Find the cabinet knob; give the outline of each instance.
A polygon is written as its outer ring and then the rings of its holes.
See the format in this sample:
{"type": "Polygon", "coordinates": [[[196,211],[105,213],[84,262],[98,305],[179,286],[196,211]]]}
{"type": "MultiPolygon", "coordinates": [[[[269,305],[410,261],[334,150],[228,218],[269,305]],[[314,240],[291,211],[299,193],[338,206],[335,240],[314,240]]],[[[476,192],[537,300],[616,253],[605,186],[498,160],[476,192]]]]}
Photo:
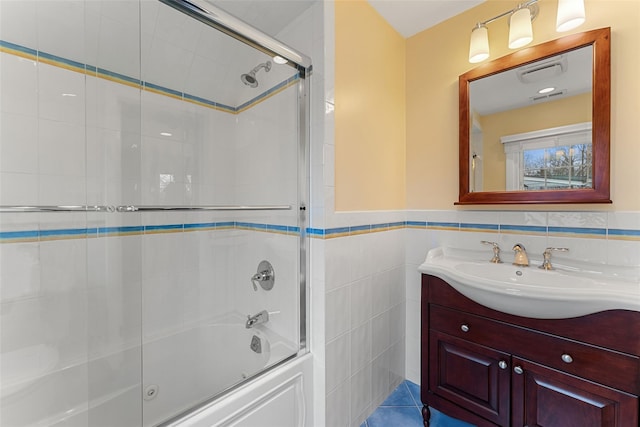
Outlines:
{"type": "Polygon", "coordinates": [[[573,358],[568,354],[563,354],[561,357],[563,362],[567,363],[571,363],[573,362],[573,358]]]}
{"type": "Polygon", "coordinates": [[[523,374],[524,370],[519,366],[516,366],[515,368],[514,366],[514,371],[515,373],[521,375],[519,374],[523,374]]]}
{"type": "Polygon", "coordinates": [[[460,328],[462,331],[466,333],[467,332],[470,330],[469,326],[466,324],[462,324],[460,328]]]}
{"type": "Polygon", "coordinates": [[[502,369],[506,369],[508,366],[507,362],[502,360],[503,361],[499,361],[498,366],[502,369]]]}

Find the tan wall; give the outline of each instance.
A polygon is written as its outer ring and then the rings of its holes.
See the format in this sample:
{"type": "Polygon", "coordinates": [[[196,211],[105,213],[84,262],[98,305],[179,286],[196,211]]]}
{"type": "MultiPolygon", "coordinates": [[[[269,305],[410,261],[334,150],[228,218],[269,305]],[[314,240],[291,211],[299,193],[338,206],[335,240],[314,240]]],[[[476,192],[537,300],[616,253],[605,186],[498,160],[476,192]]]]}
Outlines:
{"type": "MultiPolygon", "coordinates": [[[[512,8],[518,2],[491,0],[407,39],[406,57],[407,83],[407,209],[451,209],[458,196],[458,76],[476,66],[467,62],[469,37],[474,24],[512,8]]],[[[567,34],[605,27],[612,27],[612,64],[611,195],[614,205],[571,205],[571,209],[640,210],[640,194],[636,188],[640,180],[640,169],[637,165],[640,154],[638,139],[638,113],[640,109],[640,38],[638,34],[640,27],[640,0],[586,0],[587,22],[569,33],[558,33],[554,30],[557,0],[540,0],[540,15],[533,23],[535,45],[567,34]]],[[[488,25],[492,60],[511,52],[507,47],[507,19],[503,19],[488,25]]]]}
{"type": "Polygon", "coordinates": [[[522,133],[591,121],[591,93],[584,94],[509,111],[484,116],[480,118],[483,134],[483,159],[485,167],[483,171],[484,191],[503,191],[506,187],[506,155],[499,137],[522,133]]]}
{"type": "Polygon", "coordinates": [[[405,39],[392,28],[365,0],[338,0],[335,4],[336,55],[335,60],[335,206],[337,211],[404,209],[406,196],[405,110],[406,106],[405,87],[405,39]]]}

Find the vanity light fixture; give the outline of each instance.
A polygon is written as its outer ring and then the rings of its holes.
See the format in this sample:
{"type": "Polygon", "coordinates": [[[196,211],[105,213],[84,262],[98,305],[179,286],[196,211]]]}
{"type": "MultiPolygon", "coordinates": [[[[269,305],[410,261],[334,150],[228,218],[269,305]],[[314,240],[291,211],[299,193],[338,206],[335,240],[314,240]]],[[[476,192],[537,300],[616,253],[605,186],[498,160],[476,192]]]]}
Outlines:
{"type": "Polygon", "coordinates": [[[565,32],[577,27],[583,23],[586,19],[585,12],[584,0],[559,0],[556,23],[556,30],[559,32],[565,32]]]}
{"type": "MultiPolygon", "coordinates": [[[[529,0],[519,4],[515,8],[476,24],[471,34],[469,53],[469,63],[477,63],[485,60],[490,56],[487,25],[505,16],[509,16],[509,48],[516,49],[528,45],[533,39],[532,22],[537,16],[539,11],[538,0],[529,0]]],[[[585,20],[584,0],[559,0],[557,13],[556,28],[558,32],[567,31],[581,25],[585,20]]]]}
{"type": "Polygon", "coordinates": [[[533,16],[530,8],[520,5],[515,12],[512,13],[510,18],[509,41],[508,45],[510,49],[516,49],[524,46],[528,44],[533,40],[532,23],[533,16]]]}
{"type": "Polygon", "coordinates": [[[469,63],[477,63],[486,60],[489,56],[488,31],[486,25],[478,23],[476,27],[472,31],[471,36],[469,56],[469,63]]]}

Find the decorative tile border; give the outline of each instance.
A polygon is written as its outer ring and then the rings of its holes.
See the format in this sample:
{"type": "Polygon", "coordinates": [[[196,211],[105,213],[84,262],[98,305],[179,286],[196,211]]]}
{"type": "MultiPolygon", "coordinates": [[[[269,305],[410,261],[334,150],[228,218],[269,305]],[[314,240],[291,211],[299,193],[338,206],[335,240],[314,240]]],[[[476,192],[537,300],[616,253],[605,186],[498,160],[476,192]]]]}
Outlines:
{"type": "Polygon", "coordinates": [[[243,222],[226,221],[222,222],[154,225],[129,226],[117,227],[101,227],[43,230],[9,231],[0,231],[0,244],[20,243],[46,241],[93,238],[164,234],[203,231],[239,230],[264,232],[294,236],[300,236],[300,228],[296,226],[291,226],[243,222]]]}
{"type": "MultiPolygon", "coordinates": [[[[547,235],[551,237],[564,237],[636,241],[640,241],[640,230],[568,227],[521,226],[511,225],[411,221],[401,221],[388,223],[369,224],[325,229],[307,228],[306,233],[310,238],[323,239],[330,239],[403,229],[420,230],[500,233],[530,235],[547,235]]],[[[67,229],[11,231],[0,232],[0,243],[18,243],[44,241],[87,238],[157,234],[235,229],[296,236],[300,235],[300,228],[296,226],[235,221],[218,222],[110,227],[67,229]]]]}
{"type": "Polygon", "coordinates": [[[175,90],[90,65],[71,60],[51,54],[2,40],[0,40],[0,52],[20,57],[87,75],[93,76],[146,91],[169,97],[201,106],[232,114],[238,114],[247,110],[293,85],[300,79],[299,74],[294,75],[264,92],[237,107],[231,106],[175,90]]]}
{"type": "Polygon", "coordinates": [[[619,240],[640,241],[640,230],[572,227],[556,227],[516,225],[484,224],[448,222],[405,221],[403,222],[375,224],[323,229],[308,228],[307,233],[311,238],[328,239],[351,236],[395,229],[471,232],[530,235],[539,235],[553,237],[566,237],[600,239],[619,240]]]}

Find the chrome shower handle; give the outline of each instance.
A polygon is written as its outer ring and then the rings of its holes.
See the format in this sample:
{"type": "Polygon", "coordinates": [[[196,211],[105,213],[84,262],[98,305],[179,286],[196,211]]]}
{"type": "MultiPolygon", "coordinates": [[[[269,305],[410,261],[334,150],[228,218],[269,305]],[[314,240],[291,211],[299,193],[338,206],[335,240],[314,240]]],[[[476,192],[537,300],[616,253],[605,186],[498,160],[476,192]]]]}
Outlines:
{"type": "Polygon", "coordinates": [[[254,291],[258,291],[258,284],[265,290],[272,290],[275,280],[275,272],[272,265],[268,261],[262,260],[259,265],[257,271],[251,278],[251,282],[253,286],[254,291]]]}

